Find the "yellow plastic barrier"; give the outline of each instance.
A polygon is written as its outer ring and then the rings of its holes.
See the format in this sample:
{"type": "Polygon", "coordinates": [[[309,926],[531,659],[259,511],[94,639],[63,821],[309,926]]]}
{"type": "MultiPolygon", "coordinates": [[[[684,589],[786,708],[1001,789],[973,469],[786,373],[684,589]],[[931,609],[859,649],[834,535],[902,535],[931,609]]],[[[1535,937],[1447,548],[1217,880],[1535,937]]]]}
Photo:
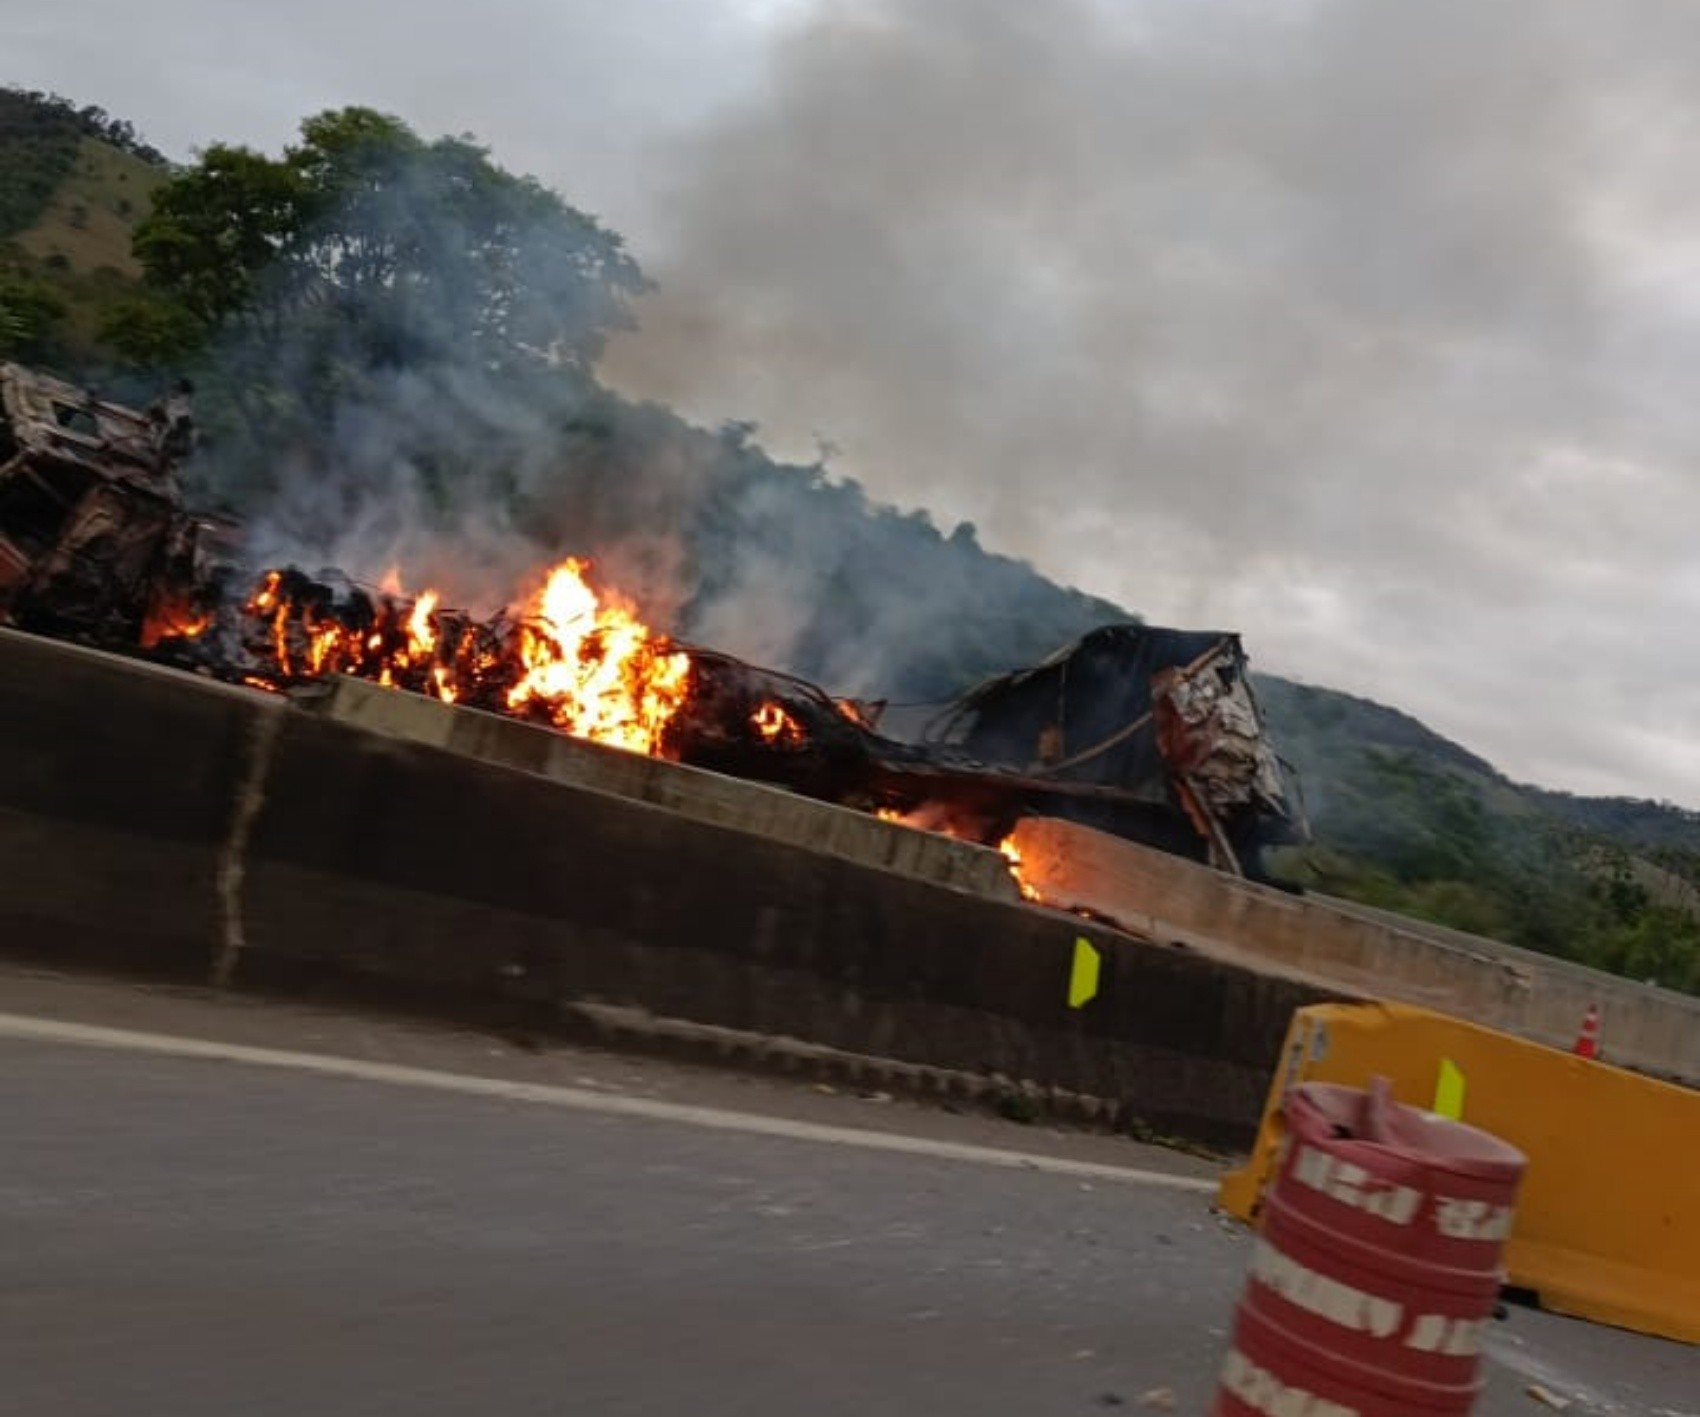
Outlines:
{"type": "Polygon", "coordinates": [[[1451,1113],[1519,1147],[1530,1160],[1505,1258],[1512,1286],[1534,1290],[1544,1308],[1664,1337],[1700,1344],[1700,1094],[1410,1006],[1368,1004],[1311,1006],[1294,1014],[1254,1152],[1246,1168],[1223,1177],[1219,1196],[1224,1209],[1244,1220],[1254,1220],[1283,1136],[1279,1104],[1287,1089],[1298,1082],[1322,1081],[1364,1086],[1374,1074],[1388,1076],[1400,1101],[1451,1113]]]}

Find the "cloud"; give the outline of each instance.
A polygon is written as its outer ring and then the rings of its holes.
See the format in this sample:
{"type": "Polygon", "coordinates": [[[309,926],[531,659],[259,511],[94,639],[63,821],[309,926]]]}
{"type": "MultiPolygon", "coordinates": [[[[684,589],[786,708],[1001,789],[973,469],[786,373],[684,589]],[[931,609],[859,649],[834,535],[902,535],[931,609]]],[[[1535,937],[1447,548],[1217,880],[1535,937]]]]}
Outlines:
{"type": "Polygon", "coordinates": [[[1700,601],[1689,548],[1700,511],[1689,375],[1699,357],[1700,241],[1693,237],[1700,106],[1680,62],[1700,41],[1700,11],[1674,3],[1556,6],[1541,0],[1372,5],[1353,0],[1155,0],[1134,9],[1078,0],[842,0],[798,16],[772,46],[765,84],[661,152],[646,228],[667,238],[641,253],[661,284],[608,366],[621,384],[709,416],[749,415],[782,450],[805,449],[819,433],[871,492],[976,521],[986,542],[1160,621],[1241,627],[1262,667],[1395,702],[1521,777],[1700,803],[1700,664],[1688,648],[1700,601]]]}

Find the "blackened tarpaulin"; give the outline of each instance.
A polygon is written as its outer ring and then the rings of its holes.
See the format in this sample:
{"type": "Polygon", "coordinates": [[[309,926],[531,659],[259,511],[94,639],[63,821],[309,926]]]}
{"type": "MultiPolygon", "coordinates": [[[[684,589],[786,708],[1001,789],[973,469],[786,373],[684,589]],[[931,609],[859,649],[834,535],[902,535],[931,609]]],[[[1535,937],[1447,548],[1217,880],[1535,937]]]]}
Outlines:
{"type": "Polygon", "coordinates": [[[1237,634],[1118,624],[1097,628],[1037,666],[991,679],[972,691],[928,727],[927,741],[985,762],[1057,782],[1097,785],[1127,795],[1123,802],[1062,799],[1062,815],[1190,855],[1203,855],[1228,868],[1255,870],[1259,848],[1303,834],[1278,761],[1265,735],[1248,674],[1248,660],[1237,634]]]}

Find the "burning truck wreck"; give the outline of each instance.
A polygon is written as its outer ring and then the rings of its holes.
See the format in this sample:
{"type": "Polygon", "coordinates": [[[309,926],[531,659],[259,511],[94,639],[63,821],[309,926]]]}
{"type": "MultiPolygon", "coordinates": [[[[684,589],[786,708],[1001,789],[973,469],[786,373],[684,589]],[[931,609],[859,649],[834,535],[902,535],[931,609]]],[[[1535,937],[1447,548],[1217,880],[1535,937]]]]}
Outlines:
{"type": "Polygon", "coordinates": [[[202,623],[222,593],[223,578],[234,572],[235,526],[223,518],[186,511],[176,472],[192,441],[192,423],[181,393],[143,413],[17,365],[0,363],[0,618],[30,629],[117,647],[145,648],[202,623]]]}
{"type": "Polygon", "coordinates": [[[596,742],[759,782],[990,846],[1002,843],[1023,816],[1063,817],[1238,873],[1260,876],[1263,848],[1303,837],[1304,826],[1262,724],[1238,636],[1117,624],[1100,627],[1039,665],[989,680],[943,711],[914,742],[880,733],[881,705],[836,698],[806,681],[652,631],[618,593],[594,586],[590,564],[571,558],[552,568],[526,597],[488,618],[446,608],[437,592],[366,587],[338,573],[241,567],[239,526],[186,509],[175,473],[187,440],[169,403],[143,414],[10,364],[0,372],[0,621],[279,693],[302,693],[341,674],[540,724],[596,742]]]}

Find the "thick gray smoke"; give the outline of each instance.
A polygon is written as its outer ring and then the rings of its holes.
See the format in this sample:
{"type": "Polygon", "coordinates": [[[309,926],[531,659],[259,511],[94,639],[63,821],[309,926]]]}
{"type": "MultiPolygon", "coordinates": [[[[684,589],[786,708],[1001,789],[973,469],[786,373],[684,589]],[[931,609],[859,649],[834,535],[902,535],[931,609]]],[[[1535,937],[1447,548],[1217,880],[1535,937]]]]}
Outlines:
{"type": "Polygon", "coordinates": [[[258,298],[228,321],[202,367],[212,413],[206,450],[193,466],[199,492],[225,501],[246,520],[246,558],[256,566],[294,563],[311,572],[333,568],[369,585],[398,579],[409,592],[433,586],[452,604],[485,614],[527,596],[555,560],[594,553],[603,575],[664,624],[676,617],[689,594],[681,540],[693,497],[665,458],[631,476],[628,431],[587,369],[608,326],[619,321],[623,292],[642,283],[612,239],[578,217],[488,195],[481,205],[466,202],[452,166],[408,149],[373,168],[373,181],[348,184],[354,206],[326,217],[260,273],[258,298]],[[359,263],[340,264],[348,233],[377,230],[400,274],[373,280],[359,263]],[[499,241],[500,260],[482,255],[499,241]]]}
{"type": "Polygon", "coordinates": [[[1700,609],[1700,584],[1687,569],[1700,492],[1687,469],[1700,451],[1685,375],[1696,364],[1700,261],[1691,238],[1700,113],[1688,63],[1700,49],[1700,9],[1653,0],[1594,7],[1524,0],[1373,4],[1358,0],[1157,0],[1134,7],[1084,0],[823,0],[777,41],[761,92],[666,154],[653,219],[667,246],[641,253],[660,286],[605,365],[619,384],[700,412],[748,415],[784,449],[826,436],[875,494],[977,522],[986,541],[1164,622],[1240,627],[1260,665],[1396,701],[1520,775],[1577,787],[1700,800],[1700,754],[1686,730],[1700,713],[1700,672],[1673,656],[1700,609]]]}
{"type": "Polygon", "coordinates": [[[242,471],[208,460],[212,489],[230,494],[245,521],[246,558],[257,565],[297,564],[310,572],[334,568],[371,585],[397,578],[409,593],[436,587],[454,605],[487,614],[530,593],[551,565],[569,555],[594,558],[599,585],[618,588],[660,626],[675,626],[694,586],[684,540],[702,495],[700,481],[659,457],[639,474],[622,448],[579,446],[574,429],[595,407],[595,388],[569,379],[496,375],[446,347],[412,368],[374,375],[359,395],[338,404],[321,440],[271,468],[263,490],[244,486],[242,471]]]}
{"type": "Polygon", "coordinates": [[[458,180],[465,154],[407,147],[387,154],[336,189],[351,203],[295,236],[258,272],[256,295],[229,316],[202,371],[211,401],[211,438],[197,469],[205,491],[222,496],[245,518],[251,566],[293,564],[312,574],[339,570],[357,582],[440,591],[446,604],[484,614],[529,598],[550,566],[568,555],[592,559],[596,585],[625,594],[657,628],[820,681],[841,694],[950,697],[976,678],[1047,653],[1115,610],[1047,584],[1023,566],[982,553],[968,525],[944,537],[925,514],[871,505],[858,487],[831,479],[820,465],[777,467],[735,422],[714,433],[609,393],[590,372],[604,334],[623,318],[622,295],[644,285],[614,239],[573,215],[527,202],[504,205],[495,183],[470,202],[458,180]],[[390,264],[377,267],[366,252],[375,244],[390,264]]]}
{"type": "MultiPolygon", "coordinates": [[[[984,554],[967,524],[944,536],[925,514],[872,505],[858,486],[832,479],[821,465],[776,466],[736,423],[715,432],[689,426],[664,407],[636,405],[611,394],[582,369],[480,348],[430,294],[384,306],[383,342],[409,351],[402,364],[373,357],[370,322],[302,320],[254,341],[235,329],[205,369],[225,399],[226,433],[199,463],[202,491],[224,497],[246,520],[246,556],[253,566],[293,564],[313,574],[335,569],[362,583],[438,589],[446,604],[485,613],[526,598],[552,564],[569,555],[591,558],[599,587],[618,589],[658,628],[822,683],[837,693],[942,701],[983,675],[1035,659],[1120,611],[1045,583],[1023,564],[984,554]],[[271,425],[227,416],[255,404],[286,409],[271,425]]],[[[462,250],[467,240],[439,204],[398,184],[396,198],[408,202],[409,228],[434,249],[462,250]]]]}
{"type": "MultiPolygon", "coordinates": [[[[385,378],[361,399],[337,409],[322,445],[309,453],[287,453],[262,494],[236,493],[237,505],[247,512],[249,557],[258,565],[296,563],[309,570],[332,566],[373,584],[395,572],[411,591],[436,585],[450,590],[455,602],[486,611],[503,605],[538,558],[538,548],[513,526],[511,507],[496,491],[503,470],[492,456],[493,440],[514,434],[515,453],[543,440],[534,409],[510,404],[476,369],[440,362],[385,378]],[[457,469],[457,484],[446,499],[436,488],[434,469],[446,463],[457,469]]],[[[520,475],[532,471],[521,460],[520,475]]]]}

